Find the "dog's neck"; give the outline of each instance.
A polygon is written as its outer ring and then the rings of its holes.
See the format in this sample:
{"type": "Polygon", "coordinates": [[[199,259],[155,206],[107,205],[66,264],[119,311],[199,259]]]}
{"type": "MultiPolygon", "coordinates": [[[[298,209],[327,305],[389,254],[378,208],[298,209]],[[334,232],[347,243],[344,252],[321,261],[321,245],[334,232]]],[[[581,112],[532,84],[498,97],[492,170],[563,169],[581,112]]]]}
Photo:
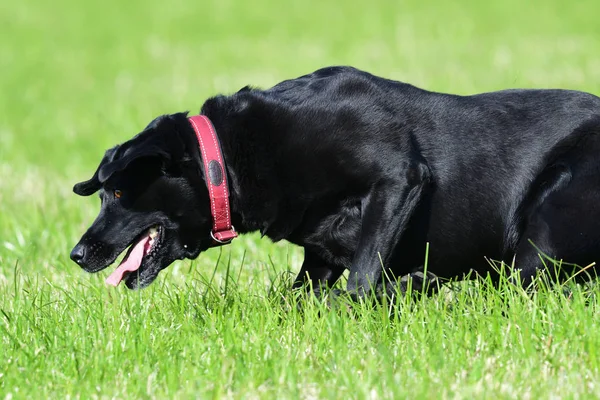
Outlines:
{"type": "Polygon", "coordinates": [[[188,118],[189,122],[192,126],[198,141],[204,168],[204,176],[209,195],[212,221],[211,236],[215,245],[226,244],[238,236],[231,222],[231,216],[228,179],[225,165],[218,137],[210,119],[202,114],[188,118]]]}
{"type": "MultiPolygon", "coordinates": [[[[254,163],[252,149],[256,147],[254,141],[249,141],[242,130],[224,122],[221,116],[214,112],[208,115],[203,110],[202,114],[207,116],[212,122],[219,140],[224,162],[224,169],[229,187],[231,218],[233,226],[240,233],[246,233],[259,230],[263,231],[268,224],[268,213],[264,213],[264,207],[269,207],[269,201],[275,201],[275,197],[269,195],[269,191],[266,184],[258,178],[256,165],[260,165],[263,163],[254,163]],[[264,188],[260,196],[247,196],[243,188],[247,187],[264,188]]],[[[176,114],[177,130],[190,158],[187,164],[191,170],[196,171],[191,178],[194,184],[201,188],[202,195],[208,199],[208,192],[205,175],[205,169],[195,132],[187,118],[186,114],[176,114]]]]}
{"type": "Polygon", "coordinates": [[[270,151],[271,141],[269,125],[271,121],[269,115],[256,109],[246,110],[243,99],[235,96],[220,96],[207,100],[200,112],[211,120],[218,136],[226,167],[226,172],[230,189],[230,200],[233,223],[239,233],[258,231],[276,241],[288,237],[291,227],[291,221],[278,218],[284,205],[276,165],[276,155],[270,151]]]}

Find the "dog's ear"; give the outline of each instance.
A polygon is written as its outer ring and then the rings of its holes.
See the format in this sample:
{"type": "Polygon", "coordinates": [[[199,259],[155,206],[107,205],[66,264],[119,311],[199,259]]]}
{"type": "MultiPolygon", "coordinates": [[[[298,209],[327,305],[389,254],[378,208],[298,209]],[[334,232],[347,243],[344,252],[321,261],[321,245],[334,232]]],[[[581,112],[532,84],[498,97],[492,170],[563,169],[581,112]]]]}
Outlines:
{"type": "Polygon", "coordinates": [[[171,115],[163,115],[158,117],[151,121],[143,131],[127,142],[108,150],[105,154],[98,168],[90,180],[78,183],[74,186],[73,191],[77,194],[84,196],[88,196],[99,190],[102,186],[114,173],[125,170],[133,161],[143,158],[157,158],[164,166],[171,161],[171,154],[173,143],[169,142],[169,135],[149,135],[150,131],[156,131],[161,125],[166,126],[171,126],[174,117],[185,118],[188,112],[171,115]]]}
{"type": "Polygon", "coordinates": [[[73,192],[81,196],[89,196],[99,190],[102,186],[101,182],[99,179],[99,172],[102,167],[110,163],[114,157],[118,146],[107,150],[98,167],[91,179],[75,184],[73,188],[73,192]]]}
{"type": "Polygon", "coordinates": [[[145,143],[133,144],[121,157],[100,167],[98,173],[98,179],[100,183],[103,183],[110,178],[113,174],[124,170],[133,162],[142,158],[158,158],[164,165],[170,161],[170,154],[159,146],[157,145],[152,145],[145,143]]]}
{"type": "Polygon", "coordinates": [[[133,162],[142,158],[156,158],[164,165],[168,163],[171,159],[171,153],[165,149],[170,146],[164,141],[168,136],[163,135],[149,134],[154,131],[156,132],[160,131],[160,126],[164,127],[169,126],[170,119],[170,115],[161,115],[153,120],[146,126],[142,132],[129,141],[121,145],[115,156],[110,162],[100,166],[98,174],[99,183],[103,183],[107,180],[116,172],[123,171],[133,162]]]}

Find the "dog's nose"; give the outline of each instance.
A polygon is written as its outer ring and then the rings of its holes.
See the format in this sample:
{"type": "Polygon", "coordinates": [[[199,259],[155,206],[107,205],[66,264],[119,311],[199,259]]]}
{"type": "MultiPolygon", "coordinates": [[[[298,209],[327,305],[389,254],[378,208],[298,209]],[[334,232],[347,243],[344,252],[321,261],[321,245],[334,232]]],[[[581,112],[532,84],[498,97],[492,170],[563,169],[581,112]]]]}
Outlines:
{"type": "Polygon", "coordinates": [[[85,256],[85,246],[80,243],[73,248],[73,249],[70,254],[70,258],[75,262],[80,265],[81,265],[85,256]]]}

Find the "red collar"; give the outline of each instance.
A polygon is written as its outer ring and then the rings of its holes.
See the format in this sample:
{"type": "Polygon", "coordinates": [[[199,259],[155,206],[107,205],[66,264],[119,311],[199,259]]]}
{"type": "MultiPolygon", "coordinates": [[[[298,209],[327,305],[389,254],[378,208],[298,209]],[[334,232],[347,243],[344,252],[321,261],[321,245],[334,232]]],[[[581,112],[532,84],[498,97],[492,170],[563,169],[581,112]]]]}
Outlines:
{"type": "Polygon", "coordinates": [[[204,166],[206,184],[208,188],[211,205],[211,211],[213,222],[211,233],[215,246],[226,244],[238,236],[234,228],[231,223],[231,214],[229,202],[229,193],[224,161],[216,132],[209,118],[203,115],[193,116],[188,119],[195,132],[199,145],[201,156],[204,166]]]}

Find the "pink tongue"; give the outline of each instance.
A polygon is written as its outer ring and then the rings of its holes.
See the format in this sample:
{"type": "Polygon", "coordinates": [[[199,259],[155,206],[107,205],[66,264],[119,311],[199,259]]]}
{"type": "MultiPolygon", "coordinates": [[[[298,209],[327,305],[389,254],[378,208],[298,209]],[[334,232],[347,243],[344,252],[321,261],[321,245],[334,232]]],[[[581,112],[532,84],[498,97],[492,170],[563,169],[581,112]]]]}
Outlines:
{"type": "Polygon", "coordinates": [[[124,275],[128,272],[133,272],[138,270],[141,264],[143,257],[150,247],[150,236],[147,236],[138,242],[126,258],[120,264],[117,268],[105,281],[108,284],[116,287],[123,279],[124,275]]]}

